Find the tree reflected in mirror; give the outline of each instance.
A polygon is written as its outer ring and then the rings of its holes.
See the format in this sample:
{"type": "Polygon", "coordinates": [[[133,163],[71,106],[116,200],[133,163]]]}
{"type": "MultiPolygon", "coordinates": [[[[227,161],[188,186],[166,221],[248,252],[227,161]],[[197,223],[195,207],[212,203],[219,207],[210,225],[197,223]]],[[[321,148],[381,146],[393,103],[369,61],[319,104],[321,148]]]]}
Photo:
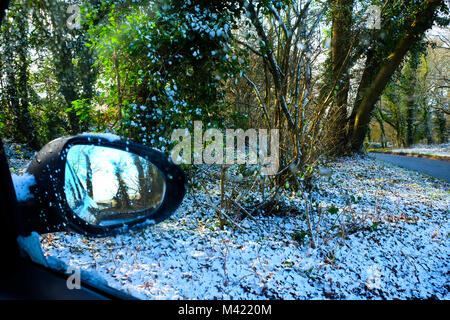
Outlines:
{"type": "Polygon", "coordinates": [[[135,154],[121,150],[102,146],[84,145],[74,145],[68,150],[65,172],[65,195],[69,206],[76,215],[90,224],[103,226],[107,226],[131,221],[149,215],[157,210],[163,201],[166,187],[163,175],[151,162],[135,154]]]}

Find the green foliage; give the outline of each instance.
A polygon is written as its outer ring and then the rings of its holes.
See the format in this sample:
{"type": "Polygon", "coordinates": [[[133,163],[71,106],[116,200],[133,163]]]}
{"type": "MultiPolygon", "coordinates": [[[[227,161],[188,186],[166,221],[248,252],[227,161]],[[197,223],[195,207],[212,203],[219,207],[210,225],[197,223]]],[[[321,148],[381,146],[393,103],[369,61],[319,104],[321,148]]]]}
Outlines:
{"type": "Polygon", "coordinates": [[[73,101],[72,102],[72,106],[66,109],[67,112],[71,112],[73,111],[77,115],[79,120],[77,121],[84,127],[90,127],[91,123],[94,118],[93,110],[90,104],[90,99],[78,99],[73,101]]]}
{"type": "Polygon", "coordinates": [[[379,230],[380,228],[381,222],[373,222],[370,226],[370,228],[369,226],[370,231],[375,232],[379,230]]]}
{"type": "MultiPolygon", "coordinates": [[[[427,60],[428,59],[423,46],[427,43],[421,42],[408,55],[408,59],[403,63],[403,67],[395,73],[383,93],[381,103],[376,110],[379,114],[379,120],[383,121],[388,124],[394,129],[396,136],[396,144],[406,146],[419,143],[424,141],[429,144],[433,143],[433,129],[437,136],[442,137],[441,131],[446,131],[441,129],[445,128],[445,117],[443,123],[438,123],[441,113],[431,111],[439,104],[436,100],[436,93],[432,92],[434,87],[439,86],[431,74],[431,83],[427,77],[430,70],[427,60]]],[[[446,142],[445,136],[440,143],[446,142]]]]}
{"type": "Polygon", "coordinates": [[[31,46],[29,36],[29,24],[27,20],[28,6],[21,7],[21,3],[14,3],[11,7],[12,10],[7,13],[6,19],[1,28],[1,41],[2,45],[0,53],[1,57],[2,73],[1,89],[2,101],[6,107],[4,111],[2,117],[5,121],[9,117],[9,121],[2,122],[1,126],[16,142],[25,143],[33,149],[39,149],[40,145],[38,138],[34,133],[34,122],[31,116],[29,108],[29,99],[31,91],[29,83],[29,76],[30,58],[29,51],[31,46]]]}
{"type": "Polygon", "coordinates": [[[295,231],[292,235],[293,240],[294,240],[300,243],[300,244],[304,244],[308,236],[308,232],[304,230],[299,230],[301,231],[295,231]]]}
{"type": "Polygon", "coordinates": [[[97,84],[101,93],[99,103],[115,110],[118,121],[115,130],[121,134],[139,142],[160,146],[167,144],[173,129],[180,128],[191,128],[194,120],[201,120],[209,127],[223,127],[224,119],[230,114],[223,99],[223,92],[220,87],[223,82],[238,72],[241,63],[236,56],[232,56],[228,42],[231,35],[233,18],[231,13],[201,2],[191,5],[173,1],[164,4],[152,3],[144,10],[142,6],[130,5],[125,9],[116,7],[113,2],[104,1],[101,8],[108,8],[108,13],[100,24],[94,25],[95,14],[91,14],[90,29],[90,46],[95,50],[98,57],[97,65],[102,73],[97,84]]]}
{"type": "Polygon", "coordinates": [[[362,198],[361,197],[361,196],[354,197],[356,196],[352,195],[350,197],[352,203],[356,204],[360,202],[362,198]]]}
{"type": "Polygon", "coordinates": [[[84,30],[71,30],[66,26],[67,14],[67,7],[52,1],[39,1],[17,0],[12,2],[6,21],[2,26],[2,37],[6,38],[1,47],[1,63],[9,73],[8,79],[1,84],[3,96],[1,101],[10,107],[2,109],[2,118],[0,126],[3,132],[17,141],[25,141],[19,137],[29,135],[28,144],[38,148],[36,141],[44,143],[63,135],[72,134],[88,130],[87,118],[78,118],[86,113],[72,108],[72,101],[83,100],[85,106],[89,105],[94,92],[93,85],[96,75],[96,69],[92,68],[93,58],[89,49],[85,46],[86,34],[84,30]],[[11,92],[20,90],[20,94],[16,95],[11,92]],[[19,33],[19,29],[25,32],[19,33]],[[18,126],[18,122],[24,123],[18,126]]]}
{"type": "Polygon", "coordinates": [[[292,261],[288,260],[284,260],[281,264],[284,269],[288,271],[292,270],[293,266],[294,268],[294,263],[292,261]]]}
{"type": "MultiPolygon", "coordinates": [[[[0,133],[31,143],[33,133],[43,143],[62,135],[73,134],[83,131],[113,131],[136,141],[159,147],[170,146],[170,133],[177,128],[191,128],[193,120],[201,120],[208,127],[246,128],[255,124],[255,118],[261,120],[261,115],[249,118],[237,109],[227,95],[231,86],[242,87],[238,79],[246,72],[256,75],[255,84],[260,87],[263,80],[262,64],[254,63],[251,69],[247,64],[252,56],[252,48],[261,56],[281,50],[286,37],[281,30],[268,32],[272,41],[265,43],[259,37],[254,27],[255,17],[250,17],[248,7],[239,7],[244,1],[168,0],[164,1],[102,0],[85,1],[81,6],[82,21],[81,30],[67,28],[67,6],[53,1],[14,0],[3,28],[0,65],[3,71],[0,119],[0,133]],[[237,38],[246,45],[237,45],[237,38]]],[[[423,1],[408,3],[401,1],[373,1],[355,1],[352,11],[351,33],[360,30],[363,13],[369,4],[383,5],[383,26],[381,30],[359,34],[349,55],[350,66],[369,51],[376,56],[375,62],[382,62],[409,29],[411,19],[422,5],[423,1]]],[[[282,12],[278,26],[290,24],[288,12],[294,17],[294,9],[303,5],[289,0],[276,1],[265,0],[254,2],[257,19],[264,23],[275,18],[274,11],[282,12]]],[[[440,139],[446,139],[445,118],[424,108],[414,114],[414,121],[423,121],[413,129],[418,138],[428,137],[429,128],[421,123],[432,121],[441,132],[440,139]]],[[[308,182],[313,172],[307,167],[297,171],[286,187],[295,191],[299,183],[308,182]]],[[[306,31],[316,18],[313,13],[319,13],[324,4],[313,3],[304,21],[306,31]]],[[[403,86],[405,79],[414,80],[413,68],[408,73],[403,72],[392,86],[391,93],[403,86]]],[[[442,5],[437,23],[442,26],[448,25],[448,6],[442,5]]],[[[311,39],[322,40],[322,31],[327,38],[333,35],[330,28],[313,33],[311,39]]],[[[402,99],[391,99],[392,108],[404,109],[402,99]]],[[[419,43],[413,50],[423,53],[423,43],[419,43]]],[[[343,87],[339,82],[334,88],[337,95],[343,87]]],[[[333,1],[328,8],[328,19],[334,7],[333,1]]],[[[243,99],[243,103],[253,105],[255,100],[243,99]]],[[[267,108],[272,114],[273,105],[268,99],[267,108]]],[[[395,110],[385,118],[395,118],[395,110]]],[[[271,96],[270,88],[261,94],[271,96]]],[[[323,73],[330,72],[325,66],[323,73]]],[[[405,141],[405,132],[400,135],[405,141]]],[[[269,77],[267,85],[272,86],[269,77]]]]}
{"type": "Polygon", "coordinates": [[[336,214],[339,210],[339,208],[333,205],[331,207],[326,210],[331,214],[336,214]]]}

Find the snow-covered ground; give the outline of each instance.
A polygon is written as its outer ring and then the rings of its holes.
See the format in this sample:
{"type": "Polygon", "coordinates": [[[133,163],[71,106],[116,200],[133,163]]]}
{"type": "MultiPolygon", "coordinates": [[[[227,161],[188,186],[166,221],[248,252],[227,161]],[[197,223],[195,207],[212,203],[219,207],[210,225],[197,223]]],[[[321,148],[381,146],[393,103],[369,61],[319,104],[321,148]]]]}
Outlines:
{"type": "Polygon", "coordinates": [[[396,148],[391,150],[392,152],[397,153],[408,153],[422,155],[440,156],[445,157],[449,157],[450,159],[450,143],[444,143],[446,144],[434,145],[417,145],[410,148],[396,148]]]}
{"type": "MultiPolygon", "coordinates": [[[[368,158],[356,156],[330,164],[331,175],[320,176],[315,182],[316,188],[309,196],[310,200],[304,201],[305,196],[287,195],[282,197],[282,215],[234,218],[241,228],[235,230],[233,223],[221,231],[217,225],[216,214],[204,192],[197,191],[195,197],[188,195],[176,213],[168,220],[139,232],[100,239],[91,239],[73,233],[57,233],[41,236],[41,243],[46,256],[60,259],[67,265],[97,274],[111,286],[143,299],[395,299],[425,298],[450,299],[450,261],[449,184],[414,172],[368,158]],[[304,206],[308,205],[316,248],[311,249],[304,206]]],[[[208,185],[215,204],[219,203],[219,184],[208,185]]]]}
{"type": "MultiPolygon", "coordinates": [[[[231,224],[221,231],[217,225],[216,214],[206,194],[199,190],[194,195],[188,195],[179,209],[169,220],[138,232],[100,239],[90,239],[73,233],[57,233],[40,236],[40,240],[45,254],[50,262],[63,268],[81,268],[85,275],[99,278],[111,286],[143,299],[392,299],[428,298],[450,299],[450,263],[449,184],[390,164],[363,157],[355,156],[330,164],[315,181],[316,187],[305,202],[305,196],[283,195],[278,215],[241,218],[233,217],[240,226],[236,231],[231,224]],[[316,247],[311,249],[305,213],[307,203],[316,247]]],[[[33,153],[19,145],[6,144],[6,150],[12,170],[15,174],[22,174],[33,153]]],[[[208,186],[214,202],[218,204],[219,185],[212,177],[208,186]]]]}
{"type": "Polygon", "coordinates": [[[12,173],[19,175],[24,173],[28,165],[31,161],[35,154],[35,152],[27,148],[25,145],[21,144],[13,143],[3,138],[4,149],[9,166],[12,173]]]}

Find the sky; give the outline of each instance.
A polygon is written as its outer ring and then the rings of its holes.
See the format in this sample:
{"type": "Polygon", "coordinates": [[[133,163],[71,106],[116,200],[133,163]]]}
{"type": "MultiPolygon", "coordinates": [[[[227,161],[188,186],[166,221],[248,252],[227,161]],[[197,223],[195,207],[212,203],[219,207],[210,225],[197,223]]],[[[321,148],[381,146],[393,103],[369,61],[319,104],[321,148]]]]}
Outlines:
{"type": "MultiPolygon", "coordinates": [[[[138,181],[138,173],[133,162],[133,157],[131,153],[116,149],[98,146],[76,145],[69,150],[67,158],[69,163],[77,174],[84,184],[86,180],[86,160],[84,154],[89,154],[93,173],[92,174],[94,201],[99,202],[111,200],[117,192],[118,184],[115,173],[115,165],[119,163],[122,168],[126,168],[126,172],[122,175],[127,185],[133,186],[134,181],[138,181]]],[[[143,163],[147,162],[147,160],[140,158],[143,163]]],[[[130,191],[130,196],[134,193],[130,191]]],[[[66,169],[66,178],[68,173],[66,169]]]]}

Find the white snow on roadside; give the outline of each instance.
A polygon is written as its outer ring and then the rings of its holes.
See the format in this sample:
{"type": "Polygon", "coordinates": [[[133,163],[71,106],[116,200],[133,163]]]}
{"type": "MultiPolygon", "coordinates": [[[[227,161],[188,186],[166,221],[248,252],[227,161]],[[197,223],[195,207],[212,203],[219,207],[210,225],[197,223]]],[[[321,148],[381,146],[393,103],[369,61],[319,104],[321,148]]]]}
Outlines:
{"type": "MultiPolygon", "coordinates": [[[[86,271],[92,271],[101,276],[111,286],[143,299],[395,299],[449,299],[450,260],[449,249],[449,184],[430,177],[369,158],[351,157],[328,165],[329,174],[315,180],[316,187],[310,195],[316,210],[311,216],[316,248],[311,249],[308,238],[299,237],[307,228],[304,210],[306,200],[294,195],[285,195],[283,199],[287,207],[295,209],[280,216],[255,217],[256,219],[242,218],[238,223],[244,231],[227,226],[225,230],[218,229],[214,209],[209,205],[207,196],[202,192],[187,196],[178,211],[168,220],[138,232],[99,239],[91,239],[73,233],[57,233],[41,236],[41,242],[46,256],[59,259],[67,265],[77,266],[86,271]]],[[[210,189],[214,202],[219,203],[219,183],[210,189]]]]}
{"type": "Polygon", "coordinates": [[[425,155],[431,155],[449,157],[450,159],[450,143],[444,143],[446,144],[434,145],[417,145],[410,148],[398,148],[390,150],[393,152],[408,153],[409,153],[425,155]]]}

